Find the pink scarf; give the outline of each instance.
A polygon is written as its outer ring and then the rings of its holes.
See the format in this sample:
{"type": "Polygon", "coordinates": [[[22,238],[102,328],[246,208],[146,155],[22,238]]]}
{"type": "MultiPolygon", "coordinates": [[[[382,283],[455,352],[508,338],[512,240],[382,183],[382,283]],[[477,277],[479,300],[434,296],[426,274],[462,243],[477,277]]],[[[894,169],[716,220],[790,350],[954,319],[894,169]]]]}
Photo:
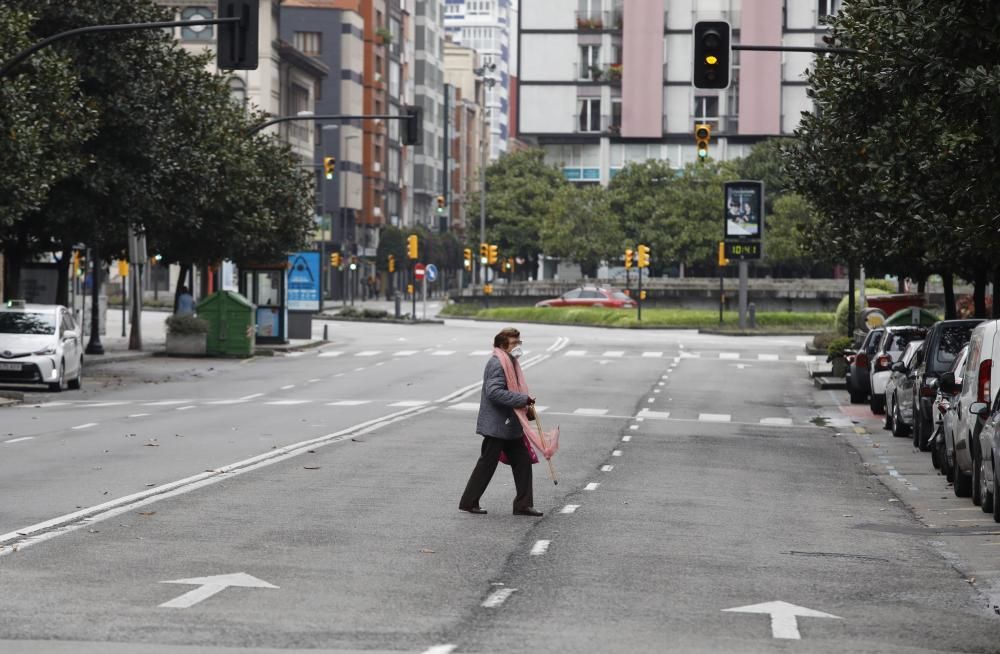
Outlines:
{"type": "MultiPolygon", "coordinates": [[[[523,428],[525,443],[532,456],[532,463],[537,462],[537,457],[534,453],[532,446],[540,451],[546,459],[550,459],[558,449],[559,427],[540,434],[533,427],[527,416],[526,407],[515,408],[514,412],[523,428]]],[[[505,350],[494,347],[494,356],[499,360],[505,375],[508,390],[530,395],[522,370],[517,360],[510,356],[505,350]]],[[[505,457],[501,454],[501,461],[506,463],[505,457]]]]}

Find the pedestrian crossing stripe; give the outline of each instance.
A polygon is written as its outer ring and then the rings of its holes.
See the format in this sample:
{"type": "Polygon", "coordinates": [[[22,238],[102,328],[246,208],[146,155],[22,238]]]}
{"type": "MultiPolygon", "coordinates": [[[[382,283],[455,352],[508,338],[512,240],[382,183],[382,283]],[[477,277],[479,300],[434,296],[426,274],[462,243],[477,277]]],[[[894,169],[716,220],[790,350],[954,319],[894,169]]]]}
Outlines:
{"type": "Polygon", "coordinates": [[[338,401],[327,403],[327,406],[358,406],[371,403],[371,400],[342,400],[338,401]]]}
{"type": "Polygon", "coordinates": [[[279,400],[264,402],[268,405],[283,406],[288,406],[304,404],[312,402],[309,400],[303,400],[288,399],[284,400],[279,400]]]}
{"type": "Polygon", "coordinates": [[[625,353],[624,351],[613,350],[615,351],[606,351],[600,356],[607,357],[623,357],[625,353]]]}
{"type": "Polygon", "coordinates": [[[740,359],[740,354],[735,352],[719,352],[719,359],[740,359]]]}
{"type": "Polygon", "coordinates": [[[402,350],[394,353],[393,352],[393,356],[411,356],[418,353],[416,350],[402,350]]]}
{"type": "Polygon", "coordinates": [[[758,360],[763,361],[779,361],[779,356],[775,354],[758,354],[758,360]]]}
{"type": "Polygon", "coordinates": [[[391,403],[387,406],[396,407],[417,407],[424,406],[430,402],[424,401],[398,401],[400,402],[391,403]]]}
{"type": "Polygon", "coordinates": [[[643,352],[641,356],[644,358],[661,358],[665,354],[661,351],[646,351],[648,352],[643,352]]]}
{"type": "Polygon", "coordinates": [[[731,414],[720,414],[700,413],[698,419],[699,421],[712,422],[731,422],[731,414]]]}
{"type": "Polygon", "coordinates": [[[447,356],[451,355],[455,353],[455,351],[447,350],[437,350],[430,353],[431,356],[447,356]]]}
{"type": "Polygon", "coordinates": [[[356,357],[370,357],[375,356],[382,353],[379,351],[373,351],[368,350],[359,352],[354,355],[356,357]]]}
{"type": "Polygon", "coordinates": [[[319,357],[337,357],[342,355],[345,353],[342,351],[323,351],[318,354],[319,357]]]}
{"type": "Polygon", "coordinates": [[[605,409],[582,408],[578,408],[573,411],[574,414],[579,415],[601,416],[607,414],[609,410],[605,409]]]}

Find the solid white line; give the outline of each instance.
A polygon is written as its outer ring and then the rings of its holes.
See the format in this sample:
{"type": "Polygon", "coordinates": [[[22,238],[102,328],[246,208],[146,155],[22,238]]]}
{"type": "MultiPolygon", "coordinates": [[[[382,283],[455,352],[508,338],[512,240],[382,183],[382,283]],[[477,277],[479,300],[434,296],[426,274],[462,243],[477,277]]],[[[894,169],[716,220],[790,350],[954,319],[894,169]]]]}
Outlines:
{"type": "Polygon", "coordinates": [[[622,451],[620,450],[615,450],[612,452],[612,456],[617,457],[623,456],[622,455],[622,451]]]}
{"type": "Polygon", "coordinates": [[[30,437],[23,437],[7,440],[3,443],[10,444],[25,441],[34,439],[36,437],[32,437],[28,436],[30,437]]]}
{"type": "Polygon", "coordinates": [[[391,403],[387,406],[398,407],[417,407],[426,405],[429,402],[425,401],[401,401],[399,402],[391,403]]]}
{"type": "Polygon", "coordinates": [[[357,406],[366,404],[371,403],[371,400],[343,400],[327,403],[327,406],[357,406]]]}
{"type": "Polygon", "coordinates": [[[90,427],[97,426],[98,423],[86,423],[84,424],[78,425],[71,428],[73,430],[78,430],[85,429],[90,427]]]}
{"type": "Polygon", "coordinates": [[[130,418],[136,418],[149,416],[151,414],[145,413],[140,413],[136,414],[131,414],[126,417],[130,418]]]}
{"type": "Polygon", "coordinates": [[[131,403],[128,401],[111,401],[109,402],[101,402],[90,404],[84,404],[85,407],[90,408],[104,407],[117,406],[125,405],[131,403]]]}
{"type": "Polygon", "coordinates": [[[518,589],[508,588],[503,588],[493,591],[483,602],[481,606],[485,608],[496,608],[503,604],[505,600],[511,596],[518,589]]]}
{"type": "Polygon", "coordinates": [[[612,465],[604,465],[600,468],[602,472],[609,472],[613,470],[614,466],[612,465]]]}
{"type": "Polygon", "coordinates": [[[546,553],[549,546],[551,542],[550,540],[537,540],[530,551],[530,555],[537,556],[541,555],[546,553]]]}
{"type": "Polygon", "coordinates": [[[599,487],[600,483],[598,482],[590,482],[585,486],[583,490],[590,491],[595,490],[599,487]]]}
{"type": "Polygon", "coordinates": [[[188,399],[182,399],[180,400],[168,400],[151,402],[143,404],[143,406],[168,406],[182,404],[186,404],[192,401],[188,399]]]}
{"type": "Polygon", "coordinates": [[[295,384],[289,384],[291,385],[286,385],[281,387],[280,390],[289,390],[293,388],[295,388],[295,384]]]}
{"type": "Polygon", "coordinates": [[[562,514],[571,514],[575,512],[581,505],[575,505],[571,504],[563,507],[559,512],[562,514]]]}

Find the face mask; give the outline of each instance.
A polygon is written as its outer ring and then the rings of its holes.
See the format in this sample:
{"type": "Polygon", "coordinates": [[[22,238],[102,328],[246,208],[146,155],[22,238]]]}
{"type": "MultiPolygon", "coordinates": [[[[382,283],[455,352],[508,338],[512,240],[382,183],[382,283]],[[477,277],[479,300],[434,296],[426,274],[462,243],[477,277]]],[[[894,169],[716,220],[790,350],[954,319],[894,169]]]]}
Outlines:
{"type": "Polygon", "coordinates": [[[518,359],[523,355],[523,351],[522,346],[518,345],[510,351],[511,356],[516,359],[518,359]]]}

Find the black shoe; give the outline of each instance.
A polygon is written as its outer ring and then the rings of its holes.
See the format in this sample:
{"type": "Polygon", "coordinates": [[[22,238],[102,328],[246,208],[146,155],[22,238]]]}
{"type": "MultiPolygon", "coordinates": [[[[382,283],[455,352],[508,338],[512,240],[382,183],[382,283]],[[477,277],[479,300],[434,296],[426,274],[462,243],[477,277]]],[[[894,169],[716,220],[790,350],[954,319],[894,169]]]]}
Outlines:
{"type": "Polygon", "coordinates": [[[471,507],[466,508],[460,507],[460,510],[463,511],[475,514],[487,514],[487,510],[481,508],[477,506],[471,507]]]}
{"type": "Polygon", "coordinates": [[[524,515],[528,516],[539,517],[543,516],[543,512],[537,510],[532,507],[529,507],[524,509],[514,510],[513,513],[515,515],[524,515]]]}

